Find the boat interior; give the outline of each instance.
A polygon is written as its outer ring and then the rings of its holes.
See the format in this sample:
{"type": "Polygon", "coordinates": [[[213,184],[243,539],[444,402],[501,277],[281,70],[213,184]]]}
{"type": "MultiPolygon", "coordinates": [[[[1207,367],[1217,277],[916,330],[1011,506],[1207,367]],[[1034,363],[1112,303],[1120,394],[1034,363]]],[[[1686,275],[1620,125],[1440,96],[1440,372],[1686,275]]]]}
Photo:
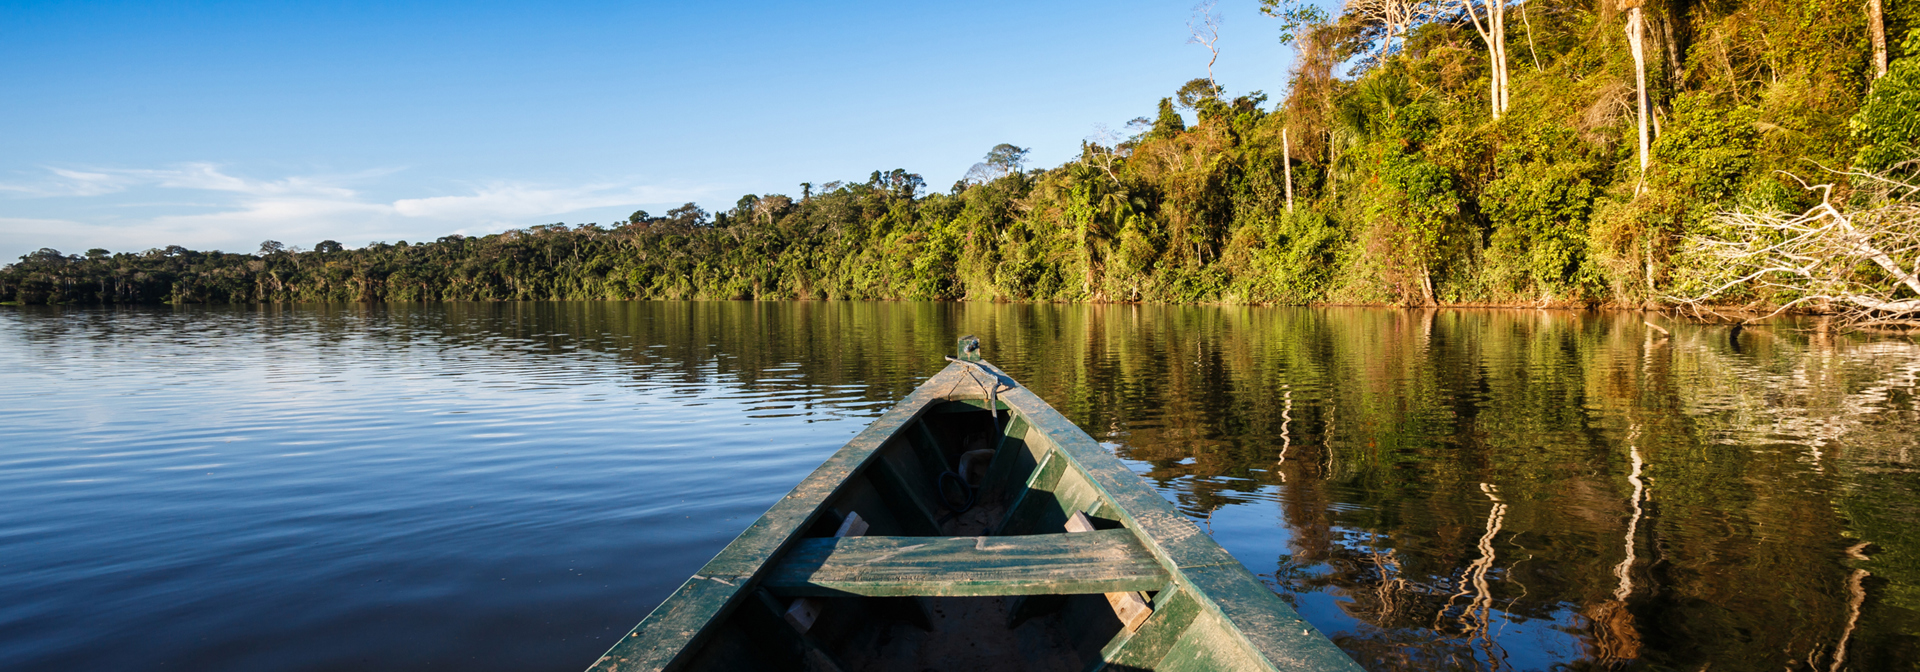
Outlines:
{"type": "Polygon", "coordinates": [[[938,400],[888,438],[816,513],[801,538],[773,559],[759,581],[711,627],[684,668],[692,670],[884,670],[921,671],[1262,669],[1231,636],[1227,625],[1196,602],[1122,523],[1121,517],[1081,471],[1056,451],[1051,439],[1001,403],[978,399],[938,400]]]}

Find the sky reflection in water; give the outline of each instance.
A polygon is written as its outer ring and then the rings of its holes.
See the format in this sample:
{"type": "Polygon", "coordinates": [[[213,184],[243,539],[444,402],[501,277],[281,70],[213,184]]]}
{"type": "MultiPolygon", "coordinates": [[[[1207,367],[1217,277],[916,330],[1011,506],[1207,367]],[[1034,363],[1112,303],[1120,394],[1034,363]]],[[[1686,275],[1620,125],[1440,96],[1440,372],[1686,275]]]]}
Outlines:
{"type": "Polygon", "coordinates": [[[993,359],[1117,453],[1368,668],[1902,669],[1920,658],[1920,515],[1913,458],[1920,349],[1907,341],[1834,338],[1790,330],[1678,326],[1664,339],[1634,316],[1532,312],[854,303],[612,303],[84,310],[12,309],[0,312],[0,399],[11,411],[0,440],[0,660],[24,671],[102,665],[119,669],[580,669],[846,439],[940,366],[956,335],[977,333],[993,359]]]}

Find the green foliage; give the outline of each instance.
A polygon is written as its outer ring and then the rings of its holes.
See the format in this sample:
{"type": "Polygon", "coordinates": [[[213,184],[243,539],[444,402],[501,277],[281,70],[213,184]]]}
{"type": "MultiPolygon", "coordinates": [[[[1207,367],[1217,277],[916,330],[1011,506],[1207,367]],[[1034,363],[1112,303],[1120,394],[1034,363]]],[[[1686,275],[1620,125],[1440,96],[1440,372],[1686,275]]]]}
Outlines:
{"type": "Polygon", "coordinates": [[[1490,256],[1495,265],[1488,269],[1488,281],[1497,291],[1514,296],[1579,296],[1597,289],[1587,260],[1586,223],[1601,192],[1595,182],[1600,166],[1578,150],[1579,142],[1568,129],[1545,129],[1539,133],[1502,147],[1495,161],[1497,177],[1487,184],[1478,202],[1491,227],[1490,256]]]}
{"type": "Polygon", "coordinates": [[[1755,165],[1759,112],[1753,106],[1734,106],[1722,104],[1706,93],[1687,93],[1676,98],[1669,130],[1655,142],[1654,158],[1662,164],[1666,186],[1672,192],[1685,194],[1702,206],[1716,205],[1736,196],[1755,165]]]}
{"type": "Polygon", "coordinates": [[[1262,14],[1281,19],[1280,43],[1285,44],[1294,44],[1316,27],[1326,24],[1330,17],[1326,10],[1315,4],[1298,0],[1260,0],[1260,10],[1262,14]]]}
{"type": "Polygon", "coordinates": [[[1209,105],[1217,105],[1223,92],[1222,88],[1213,81],[1206,78],[1196,78],[1189,81],[1176,90],[1175,98],[1179,107],[1198,110],[1209,105]]]}
{"type": "Polygon", "coordinates": [[[1173,99],[1164,97],[1160,102],[1156,118],[1153,123],[1149,138],[1164,139],[1176,137],[1180,133],[1186,130],[1185,122],[1174,108],[1173,99]]]}
{"type": "MultiPolygon", "coordinates": [[[[1134,124],[1131,138],[1083,144],[1080,157],[1048,170],[1026,170],[1026,148],[998,144],[948,193],[926,194],[924,179],[905,170],[873,171],[864,181],[800,183],[800,196],[748,194],[718,213],[689,203],[657,216],[641,210],[613,226],[549,224],[499,234],[352,248],[326,240],[307,253],[266,243],[253,255],[168,249],[136,254],[35,252],[0,272],[0,301],[48,303],[642,299],[894,299],[1265,303],[1466,301],[1646,304],[1703,272],[1677,243],[1720,211],[1741,206],[1798,210],[1808,195],[1781,171],[1805,173],[1819,166],[1882,170],[1920,155],[1920,38],[1907,38],[1889,76],[1869,83],[1862,8],[1797,0],[1743,0],[1650,11],[1650,94],[1659,126],[1650,167],[1643,175],[1637,155],[1634,73],[1617,14],[1582,5],[1532,6],[1508,22],[1513,106],[1496,122],[1487,111],[1489,64],[1473,28],[1451,20],[1418,24],[1381,58],[1382,31],[1354,16],[1327,17],[1309,3],[1269,0],[1261,4],[1302,57],[1286,98],[1270,108],[1259,91],[1233,97],[1207,78],[1189,81],[1134,124]],[[1348,82],[1333,76],[1340,62],[1357,62],[1365,73],[1348,82]]],[[[1889,6],[1892,34],[1908,30],[1911,2],[1889,6]]]]}
{"type": "Polygon", "coordinates": [[[1917,170],[1913,162],[1920,161],[1920,31],[1908,36],[1902,51],[1908,55],[1890,63],[1888,75],[1874,82],[1872,90],[1856,115],[1848,123],[1852,136],[1862,144],[1854,158],[1855,168],[1871,172],[1889,171],[1901,167],[1902,171],[1911,174],[1917,170]]]}

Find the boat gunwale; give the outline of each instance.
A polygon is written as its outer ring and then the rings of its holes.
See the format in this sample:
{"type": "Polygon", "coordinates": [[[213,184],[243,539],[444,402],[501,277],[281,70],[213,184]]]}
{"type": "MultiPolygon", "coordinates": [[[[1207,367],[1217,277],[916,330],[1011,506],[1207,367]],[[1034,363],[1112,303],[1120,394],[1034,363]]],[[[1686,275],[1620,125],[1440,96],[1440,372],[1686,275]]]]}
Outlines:
{"type": "Polygon", "coordinates": [[[637,670],[658,671],[677,669],[714,633],[715,621],[745,599],[756,582],[770,570],[771,561],[795,546],[833,498],[843,491],[887,442],[938,403],[964,398],[955,395],[967,368],[951,362],[853,437],[723,548],[589,668],[590,672],[637,670]]]}
{"type": "Polygon", "coordinates": [[[858,433],[757,519],[594,663],[589,672],[677,670],[714,633],[716,622],[743,601],[771,569],[774,560],[793,548],[834,497],[838,496],[894,436],[942,402],[987,400],[988,394],[970,368],[990,372],[998,378],[997,404],[1026,419],[1030,432],[1044,436],[1049,449],[1080,474],[1180,587],[1196,599],[1203,613],[1211,613],[1267,669],[1357,670],[1361,668],[1204,532],[1097,442],[1047,403],[990,364],[953,361],[858,433]]]}
{"type": "Polygon", "coordinates": [[[1026,418],[1032,430],[1046,436],[1053,452],[1066,459],[1068,466],[1079,471],[1119,519],[1162,564],[1174,581],[1200,603],[1203,614],[1210,612],[1226,621],[1226,628],[1270,670],[1359,670],[1363,669],[1261,581],[1242,564],[1096,440],[1024,386],[999,392],[998,400],[1026,418]]]}

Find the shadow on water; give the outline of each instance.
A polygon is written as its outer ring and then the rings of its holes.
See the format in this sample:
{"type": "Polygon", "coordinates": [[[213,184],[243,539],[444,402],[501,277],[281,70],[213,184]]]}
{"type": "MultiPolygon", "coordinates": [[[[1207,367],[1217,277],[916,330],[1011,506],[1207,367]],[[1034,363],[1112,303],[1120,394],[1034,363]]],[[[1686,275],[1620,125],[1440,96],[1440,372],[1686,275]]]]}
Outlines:
{"type": "Polygon", "coordinates": [[[1920,482],[1912,455],[1920,436],[1920,348],[1909,341],[1828,336],[1780,323],[1734,335],[1725,327],[1667,323],[1671,337],[1645,326],[1642,315],[1515,311],[844,303],[475,303],[471,304],[157,309],[15,309],[0,313],[0,400],[16,411],[0,436],[0,585],[0,657],[37,669],[91,665],[209,669],[580,669],[844,440],[940,367],[957,334],[979,334],[990,358],[1103,442],[1369,669],[1907,669],[1920,659],[1920,482]],[[142,632],[139,652],[114,646],[142,632]]]}

